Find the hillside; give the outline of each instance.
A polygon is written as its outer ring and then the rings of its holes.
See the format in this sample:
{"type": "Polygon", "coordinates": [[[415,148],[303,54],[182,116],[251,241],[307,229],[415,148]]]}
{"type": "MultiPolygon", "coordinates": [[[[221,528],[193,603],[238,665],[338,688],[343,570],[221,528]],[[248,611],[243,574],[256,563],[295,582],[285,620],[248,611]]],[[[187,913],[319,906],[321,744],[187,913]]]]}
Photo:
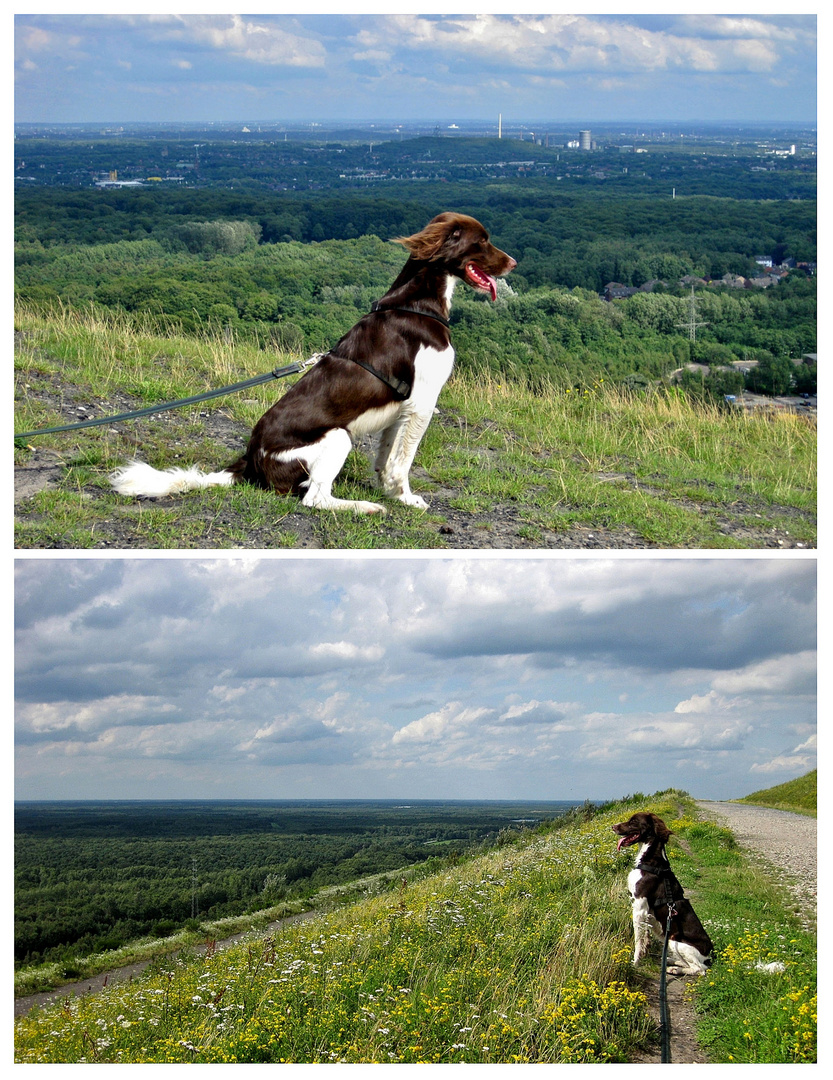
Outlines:
{"type": "MultiPolygon", "coordinates": [[[[816,429],[811,419],[784,411],[750,414],[695,400],[670,389],[646,392],[590,380],[582,389],[502,377],[462,363],[440,396],[438,412],[418,451],[411,484],[431,505],[424,514],[394,503],[385,518],[323,515],[300,507],[297,501],[246,487],[195,492],[181,498],[137,501],[114,496],[106,479],[113,468],[136,455],[155,465],[225,466],[241,452],[254,422],[292,380],[272,381],[242,394],[141,420],[34,438],[16,446],[16,546],[23,548],[461,548],[786,548],[816,546],[816,429]]],[[[219,335],[166,333],[92,310],[43,313],[21,306],[16,316],[16,431],[25,432],[175,400],[245,379],[297,358],[219,335]]],[[[368,498],[368,446],[360,445],[350,456],[335,489],[341,497],[368,498]]]]}
{"type": "Polygon", "coordinates": [[[772,807],[772,808],[815,816],[817,809],[817,770],[813,770],[803,776],[774,787],[754,792],[735,801],[749,804],[772,807]]]}
{"type": "Polygon", "coordinates": [[[685,793],[670,791],[648,797],[637,795],[594,812],[589,807],[437,874],[268,936],[255,936],[230,949],[164,961],[137,982],[31,1013],[15,1025],[18,1062],[597,1062],[633,1060],[657,1038],[643,988],[654,964],[630,967],[631,930],[625,878],[632,857],[617,853],[610,825],[638,808],[660,813],[676,832],[669,850],[676,871],[716,940],[718,963],[713,974],[699,981],[695,1005],[709,1025],[710,1059],[716,1061],[808,1061],[815,1056],[814,943],[783,910],[776,891],[744,860],[726,830],[692,819],[693,805],[685,793]],[[777,957],[784,969],[775,975],[755,970],[755,961],[770,962],[777,957]]]}

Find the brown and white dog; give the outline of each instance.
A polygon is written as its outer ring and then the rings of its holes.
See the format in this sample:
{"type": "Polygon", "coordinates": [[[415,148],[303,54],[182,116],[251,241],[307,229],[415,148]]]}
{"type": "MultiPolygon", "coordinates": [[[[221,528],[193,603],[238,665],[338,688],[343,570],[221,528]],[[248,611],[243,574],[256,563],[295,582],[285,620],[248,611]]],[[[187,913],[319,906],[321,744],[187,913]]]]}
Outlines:
{"type": "Polygon", "coordinates": [[[626,821],[611,826],[620,837],[617,850],[636,843],[641,845],[636,857],[635,867],[628,876],[628,887],[632,897],[632,913],[635,942],[633,964],[637,963],[646,953],[651,933],[664,941],[669,909],[666,881],[671,889],[671,903],[676,912],[672,917],[668,948],[670,962],[666,970],[672,974],[705,974],[710,964],[713,945],[671,869],[664,850],[671,833],[661,818],[651,813],[637,812],[626,821]]]}
{"type": "Polygon", "coordinates": [[[448,326],[451,298],[459,280],[496,300],[496,278],[514,269],[515,260],[491,244],[484,226],[470,216],[443,212],[417,234],[396,240],[409,251],[409,259],[387,293],[256,423],[244,456],[222,471],[206,474],[197,468],[157,470],[137,460],[116,471],[110,479],[116,491],[125,495],[160,497],[200,487],[247,482],[276,492],[301,494],[303,506],[370,514],[385,511],[379,503],[336,499],[330,490],[355,440],[366,434],[380,434],[375,461],[375,481],[382,494],[412,507],[427,508],[426,502],[409,488],[409,472],[419,444],[433,414],[438,395],[451,373],[454,357],[448,326]]]}

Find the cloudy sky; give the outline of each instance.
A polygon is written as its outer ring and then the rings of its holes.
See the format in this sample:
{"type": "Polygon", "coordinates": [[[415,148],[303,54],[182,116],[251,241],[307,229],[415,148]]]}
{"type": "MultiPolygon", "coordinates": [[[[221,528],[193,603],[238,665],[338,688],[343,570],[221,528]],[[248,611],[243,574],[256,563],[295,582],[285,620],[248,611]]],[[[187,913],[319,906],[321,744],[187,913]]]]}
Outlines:
{"type": "Polygon", "coordinates": [[[810,14],[711,14],[553,14],[551,6],[534,3],[523,8],[530,14],[465,13],[467,4],[457,5],[458,15],[387,13],[352,15],[329,12],[317,5],[306,15],[138,14],[17,14],[15,21],[16,120],[20,122],[189,121],[415,121],[443,124],[503,116],[508,131],[514,121],[733,121],[814,123],[816,114],[816,15],[810,14]]]}
{"type": "Polygon", "coordinates": [[[16,798],[604,798],[677,786],[703,798],[731,798],[790,779],[815,767],[815,561],[802,559],[476,559],[347,557],[294,559],[19,559],[16,566],[16,798]]]}

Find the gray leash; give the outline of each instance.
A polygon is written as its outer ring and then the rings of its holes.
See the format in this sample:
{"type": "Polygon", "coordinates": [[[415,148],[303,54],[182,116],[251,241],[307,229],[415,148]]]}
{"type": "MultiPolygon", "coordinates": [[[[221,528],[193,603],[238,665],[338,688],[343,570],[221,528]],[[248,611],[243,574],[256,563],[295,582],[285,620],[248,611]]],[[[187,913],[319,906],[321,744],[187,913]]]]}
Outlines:
{"type": "MultiPolygon", "coordinates": [[[[80,429],[128,420],[197,403],[263,383],[273,378],[279,378],[301,372],[326,354],[316,354],[308,360],[296,363],[230,386],[191,397],[116,415],[27,432],[15,433],[14,441],[22,440],[41,435],[80,429]]],[[[407,382],[391,379],[366,362],[354,357],[346,357],[364,368],[393,389],[399,399],[403,400],[410,396],[412,388],[407,382]]],[[[442,316],[405,307],[381,308],[378,301],[373,303],[371,314],[383,314],[390,311],[398,311],[421,316],[439,322],[446,327],[450,325],[448,320],[442,316]]],[[[340,354],[331,353],[334,357],[340,354]]]]}
{"type": "Polygon", "coordinates": [[[187,406],[264,383],[272,379],[277,379],[301,372],[318,360],[318,354],[307,360],[298,362],[223,388],[205,392],[194,396],[115,415],[26,432],[15,433],[14,441],[28,439],[36,436],[74,430],[134,419],[155,413],[187,406]]]}
{"type": "Polygon", "coordinates": [[[661,1052],[661,1063],[671,1063],[670,1030],[667,996],[667,985],[666,964],[672,920],[677,913],[672,896],[671,884],[666,876],[665,883],[668,913],[662,954],[659,993],[661,1052]]]}

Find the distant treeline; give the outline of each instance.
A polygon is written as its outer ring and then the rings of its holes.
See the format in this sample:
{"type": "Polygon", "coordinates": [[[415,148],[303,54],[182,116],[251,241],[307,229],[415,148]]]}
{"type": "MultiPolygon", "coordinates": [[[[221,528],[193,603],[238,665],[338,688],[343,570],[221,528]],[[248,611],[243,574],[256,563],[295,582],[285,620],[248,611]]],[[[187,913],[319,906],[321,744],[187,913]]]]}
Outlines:
{"type": "Polygon", "coordinates": [[[585,191],[563,194],[553,182],[515,180],[476,184],[404,184],[382,191],[309,194],[225,191],[221,189],[152,189],[74,190],[43,188],[17,190],[15,204],[16,240],[24,252],[28,246],[87,245],[155,238],[168,250],[233,255],[252,243],[315,242],[371,235],[387,240],[414,232],[443,209],[471,213],[485,224],[496,242],[520,261],[514,279],[530,286],[580,287],[600,292],[609,281],[638,286],[657,277],[673,283],[685,273],[708,279],[731,273],[747,276],[758,271],[754,257],[764,255],[779,263],[788,256],[800,262],[816,261],[816,208],[815,199],[759,201],[734,197],[661,198],[632,195],[623,199],[585,191]],[[194,223],[246,221],[250,232],[222,240],[215,234],[196,235],[194,223]]]}
{"type": "MultiPolygon", "coordinates": [[[[492,306],[460,288],[452,315],[459,363],[530,381],[573,387],[600,379],[638,384],[659,379],[693,359],[718,367],[737,360],[787,361],[816,350],[816,208],[814,200],[616,195],[572,183],[565,189],[550,178],[388,184],[373,191],[276,192],[214,188],[154,188],[99,190],[37,187],[16,192],[16,286],[18,297],[38,305],[93,305],[184,332],[231,331],[275,351],[308,353],[328,349],[387,287],[406,257],[390,239],[415,232],[440,210],[455,209],[478,216],[498,244],[519,260],[499,303],[492,306]],[[727,274],[749,277],[761,273],[755,257],[764,255],[777,264],[789,259],[800,265],[783,281],[766,289],[736,289],[721,285],[697,289],[697,341],[689,341],[689,289],[679,284],[687,275],[714,282],[727,274]],[[649,283],[652,291],[609,303],[599,298],[610,281],[635,288],[649,283]]],[[[714,381],[715,396],[738,387],[714,381]]]]}
{"type": "Polygon", "coordinates": [[[254,911],[288,898],[304,897],[322,887],[435,859],[438,863],[496,838],[499,833],[560,815],[571,803],[416,803],[406,806],[385,803],[207,803],[27,803],[15,807],[15,963],[65,960],[119,946],[143,935],[164,935],[186,925],[254,911]]]}

